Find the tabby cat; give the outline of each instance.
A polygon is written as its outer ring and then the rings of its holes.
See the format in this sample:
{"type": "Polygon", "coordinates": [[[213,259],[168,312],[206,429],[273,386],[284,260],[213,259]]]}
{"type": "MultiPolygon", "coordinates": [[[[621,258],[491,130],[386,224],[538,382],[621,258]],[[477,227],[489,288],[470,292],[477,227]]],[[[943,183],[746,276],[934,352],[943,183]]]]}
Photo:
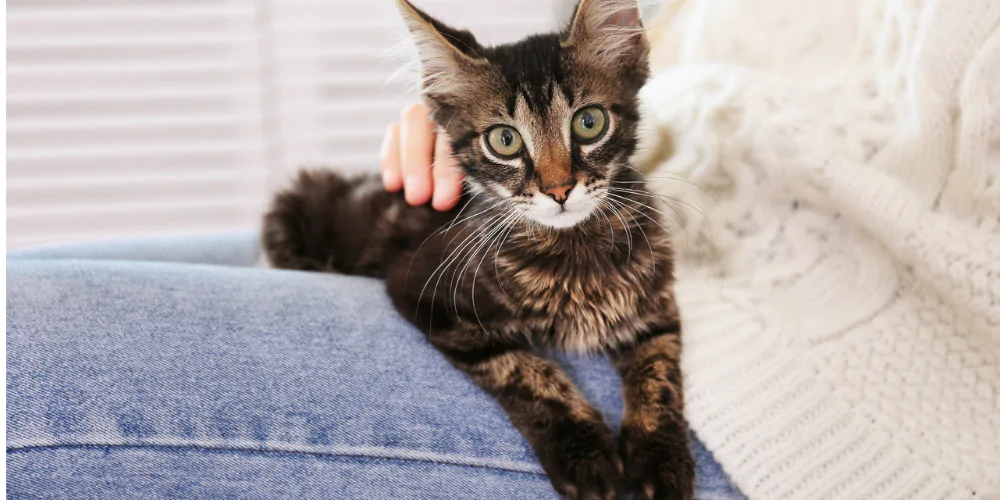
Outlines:
{"type": "Polygon", "coordinates": [[[385,193],[376,175],[347,178],[329,171],[302,171],[293,186],[277,195],[264,221],[263,246],[273,267],[384,277],[397,311],[424,332],[429,342],[500,404],[532,446],[556,491],[569,498],[612,498],[629,490],[639,498],[691,498],[694,474],[683,415],[680,324],[672,290],[672,253],[667,231],[661,225],[641,177],[630,165],[637,146],[638,92],[648,77],[648,46],[635,0],[581,0],[567,29],[495,47],[481,46],[469,32],[450,28],[404,0],[396,2],[417,45],[423,72],[422,96],[438,125],[451,137],[454,154],[465,174],[465,190],[457,208],[444,214],[425,206],[408,206],[400,193],[385,193]],[[626,408],[617,447],[610,428],[554,362],[538,354],[539,348],[608,353],[622,376],[626,408]]]}

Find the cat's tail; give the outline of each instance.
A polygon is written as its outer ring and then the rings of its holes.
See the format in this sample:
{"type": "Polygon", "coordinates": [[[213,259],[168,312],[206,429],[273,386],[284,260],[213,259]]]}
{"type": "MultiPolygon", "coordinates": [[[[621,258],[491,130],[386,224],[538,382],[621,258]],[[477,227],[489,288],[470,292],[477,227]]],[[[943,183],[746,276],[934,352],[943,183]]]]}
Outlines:
{"type": "Polygon", "coordinates": [[[436,213],[428,206],[414,207],[407,204],[400,193],[389,193],[384,190],[379,178],[373,174],[345,177],[329,170],[301,171],[291,186],[277,194],[264,218],[262,245],[269,264],[278,268],[332,272],[383,277],[390,260],[441,225],[444,214],[436,213]]]}

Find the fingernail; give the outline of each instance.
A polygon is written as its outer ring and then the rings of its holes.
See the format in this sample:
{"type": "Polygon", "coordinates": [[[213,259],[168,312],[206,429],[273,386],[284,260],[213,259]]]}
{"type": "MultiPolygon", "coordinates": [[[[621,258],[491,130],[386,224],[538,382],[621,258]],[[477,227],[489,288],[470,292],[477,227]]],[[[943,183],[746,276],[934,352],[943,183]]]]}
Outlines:
{"type": "Polygon", "coordinates": [[[400,186],[399,178],[398,174],[390,170],[383,170],[382,173],[382,178],[383,184],[386,190],[393,191],[399,190],[400,186]]]}
{"type": "Polygon", "coordinates": [[[441,191],[436,189],[432,196],[432,205],[436,210],[441,210],[446,201],[445,196],[441,191]]]}
{"type": "Polygon", "coordinates": [[[441,210],[447,210],[451,208],[457,200],[461,193],[461,188],[455,189],[449,189],[445,187],[436,187],[433,198],[433,204],[436,209],[441,210]]]}
{"type": "Polygon", "coordinates": [[[407,201],[412,204],[421,204],[426,202],[425,193],[429,188],[427,181],[426,176],[418,174],[410,174],[405,177],[404,186],[407,201]]]}

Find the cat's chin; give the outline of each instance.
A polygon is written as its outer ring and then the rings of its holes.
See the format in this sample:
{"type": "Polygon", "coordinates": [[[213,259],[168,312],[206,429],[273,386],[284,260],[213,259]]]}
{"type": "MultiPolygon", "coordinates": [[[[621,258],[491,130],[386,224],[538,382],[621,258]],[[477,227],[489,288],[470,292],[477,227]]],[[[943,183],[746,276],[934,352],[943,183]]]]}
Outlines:
{"type": "Polygon", "coordinates": [[[586,212],[582,211],[576,212],[565,212],[538,222],[549,227],[556,229],[569,229],[575,227],[590,217],[592,211],[586,212]]]}
{"type": "Polygon", "coordinates": [[[573,228],[589,218],[593,213],[594,209],[591,207],[564,210],[554,209],[546,213],[538,213],[542,210],[532,210],[525,214],[531,220],[541,225],[555,229],[566,229],[573,228]]]}
{"type": "Polygon", "coordinates": [[[570,193],[569,198],[564,205],[560,205],[542,195],[536,195],[532,205],[523,213],[527,218],[543,226],[555,229],[569,229],[577,226],[589,218],[597,208],[596,200],[584,191],[570,193]]]}

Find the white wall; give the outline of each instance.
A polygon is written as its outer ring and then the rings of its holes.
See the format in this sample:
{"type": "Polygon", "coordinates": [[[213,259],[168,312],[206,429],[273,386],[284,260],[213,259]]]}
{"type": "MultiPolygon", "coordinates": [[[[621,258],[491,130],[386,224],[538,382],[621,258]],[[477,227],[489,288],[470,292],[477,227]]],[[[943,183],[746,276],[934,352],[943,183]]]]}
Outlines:
{"type": "MultiPolygon", "coordinates": [[[[62,0],[8,0],[7,248],[69,241],[255,227],[271,190],[299,165],[328,165],[345,169],[374,169],[384,126],[396,117],[403,104],[416,100],[400,82],[386,83],[399,64],[380,56],[398,41],[398,16],[391,0],[62,0]]],[[[533,32],[550,30],[568,14],[569,2],[557,0],[507,0],[501,3],[477,0],[415,0],[416,4],[458,26],[469,28],[487,42],[505,42],[533,32]]]]}

